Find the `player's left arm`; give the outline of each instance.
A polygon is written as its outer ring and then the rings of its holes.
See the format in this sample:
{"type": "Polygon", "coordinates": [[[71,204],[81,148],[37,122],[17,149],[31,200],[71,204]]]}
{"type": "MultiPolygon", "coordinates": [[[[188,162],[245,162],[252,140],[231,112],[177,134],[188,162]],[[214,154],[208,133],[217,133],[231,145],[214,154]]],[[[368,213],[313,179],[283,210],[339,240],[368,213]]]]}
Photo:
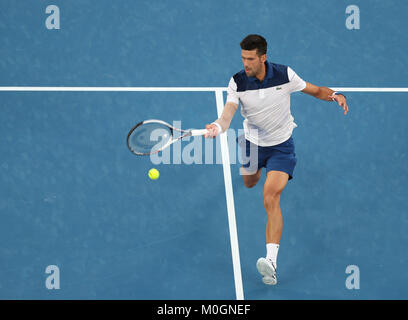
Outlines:
{"type": "Polygon", "coordinates": [[[306,83],[306,87],[301,91],[303,92],[313,96],[319,99],[327,101],[336,101],[340,107],[342,107],[344,111],[345,116],[346,115],[349,109],[346,101],[346,97],[342,94],[337,93],[336,95],[334,91],[327,87],[320,87],[307,82],[306,83]]]}

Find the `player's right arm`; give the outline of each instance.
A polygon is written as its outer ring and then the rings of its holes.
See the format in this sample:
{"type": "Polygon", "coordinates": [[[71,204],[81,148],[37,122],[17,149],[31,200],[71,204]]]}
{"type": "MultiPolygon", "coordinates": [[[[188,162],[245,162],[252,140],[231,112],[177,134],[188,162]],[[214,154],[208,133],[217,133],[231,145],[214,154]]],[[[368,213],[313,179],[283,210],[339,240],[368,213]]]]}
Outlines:
{"type": "Polygon", "coordinates": [[[208,124],[204,127],[209,131],[205,136],[205,138],[209,138],[207,137],[213,138],[217,136],[217,135],[226,131],[229,127],[232,119],[235,113],[238,108],[238,104],[231,102],[227,102],[224,107],[223,111],[220,118],[219,118],[212,123],[208,124]]]}
{"type": "Polygon", "coordinates": [[[205,128],[210,131],[204,137],[210,137],[214,138],[219,134],[226,131],[229,127],[232,119],[239,105],[239,98],[237,90],[237,84],[233,76],[231,78],[228,85],[227,92],[227,99],[222,113],[220,117],[211,124],[207,124],[205,128]]]}

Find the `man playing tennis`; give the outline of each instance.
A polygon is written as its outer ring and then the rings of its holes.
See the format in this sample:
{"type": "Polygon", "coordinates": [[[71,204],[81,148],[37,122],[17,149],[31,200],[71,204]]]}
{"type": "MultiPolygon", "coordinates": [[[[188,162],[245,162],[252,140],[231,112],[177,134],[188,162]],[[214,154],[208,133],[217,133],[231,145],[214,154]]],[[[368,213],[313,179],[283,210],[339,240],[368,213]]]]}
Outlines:
{"type": "Polygon", "coordinates": [[[260,178],[262,168],[266,168],[266,179],[263,190],[264,206],[267,214],[266,235],[266,258],[259,258],[256,265],[265,284],[273,285],[277,283],[276,271],[277,267],[277,257],[282,231],[283,223],[280,205],[280,196],[288,181],[292,179],[295,166],[297,162],[292,132],[296,125],[290,111],[290,94],[297,91],[301,91],[322,100],[329,101],[336,101],[346,116],[348,109],[345,96],[326,87],[318,87],[301,79],[290,67],[272,63],[266,60],[267,42],[261,35],[247,35],[240,44],[244,69],[233,76],[230,80],[227,91],[227,100],[221,117],[205,127],[209,131],[204,137],[214,137],[228,129],[239,104],[241,104],[241,113],[245,119],[243,123],[245,135],[244,149],[250,161],[241,167],[241,172],[245,186],[251,188],[255,186],[260,178]],[[256,158],[250,156],[249,149],[255,145],[258,151],[256,158]],[[256,165],[254,171],[254,161],[256,165]]]}

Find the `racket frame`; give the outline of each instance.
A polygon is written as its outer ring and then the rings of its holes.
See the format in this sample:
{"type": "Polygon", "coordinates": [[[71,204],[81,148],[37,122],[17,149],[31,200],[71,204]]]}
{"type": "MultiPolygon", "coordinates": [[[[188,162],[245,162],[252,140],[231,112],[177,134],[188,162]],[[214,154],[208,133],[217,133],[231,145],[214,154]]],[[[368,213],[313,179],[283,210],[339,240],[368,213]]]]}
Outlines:
{"type": "Polygon", "coordinates": [[[133,127],[129,132],[127,136],[127,145],[129,149],[133,154],[140,155],[152,155],[160,152],[174,143],[186,137],[193,136],[200,136],[208,133],[208,129],[199,129],[185,130],[173,127],[168,123],[164,121],[156,119],[145,120],[140,122],[133,127]],[[145,153],[135,152],[137,151],[133,150],[130,144],[130,138],[133,132],[140,126],[149,123],[159,123],[169,128],[171,132],[171,137],[168,142],[159,149],[153,152],[145,153]],[[174,130],[183,134],[180,137],[174,138],[174,130]]]}

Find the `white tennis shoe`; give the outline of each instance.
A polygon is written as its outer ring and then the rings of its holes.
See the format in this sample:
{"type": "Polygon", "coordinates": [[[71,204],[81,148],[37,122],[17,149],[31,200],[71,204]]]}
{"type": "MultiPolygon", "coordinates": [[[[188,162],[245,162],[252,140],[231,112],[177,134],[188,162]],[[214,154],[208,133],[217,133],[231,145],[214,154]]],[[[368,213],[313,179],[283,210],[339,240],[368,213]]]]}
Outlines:
{"type": "Polygon", "coordinates": [[[256,264],[256,266],[259,272],[263,277],[262,280],[265,284],[270,285],[277,285],[276,267],[271,261],[265,258],[259,258],[256,264]]]}

